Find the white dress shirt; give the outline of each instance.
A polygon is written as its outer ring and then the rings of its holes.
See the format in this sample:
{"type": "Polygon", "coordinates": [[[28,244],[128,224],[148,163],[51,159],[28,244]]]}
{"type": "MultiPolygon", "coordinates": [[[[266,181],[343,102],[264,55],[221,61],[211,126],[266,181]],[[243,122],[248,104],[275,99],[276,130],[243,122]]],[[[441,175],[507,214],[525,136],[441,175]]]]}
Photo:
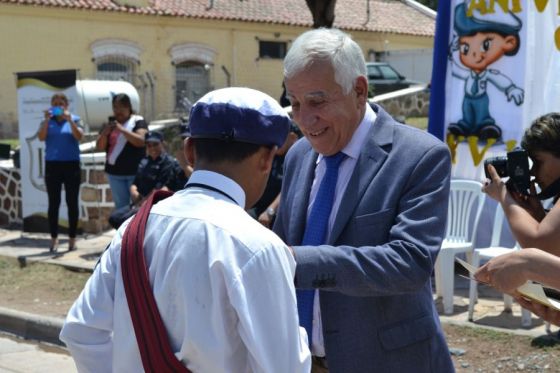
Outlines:
{"type": "MultiPolygon", "coordinates": [[[[376,114],[370,106],[366,103],[366,111],[362,120],[353,135],[349,143],[341,150],[346,156],[339,167],[334,199],[333,206],[329,217],[327,234],[329,235],[331,231],[344,193],[361,151],[361,149],[369,131],[376,118],[376,114]]],[[[319,297],[319,291],[315,290],[313,317],[312,340],[311,352],[315,356],[325,357],[325,353],[322,328],[319,297]]],[[[324,156],[320,154],[317,160],[317,165],[315,169],[315,174],[310,194],[307,216],[309,216],[312,207],[321,182],[326,170],[326,165],[323,160],[324,156]]]]}
{"type": "MultiPolygon", "coordinates": [[[[221,175],[206,171],[194,171],[185,189],[153,206],[147,225],[144,246],[150,281],[159,311],[166,327],[175,356],[194,372],[309,372],[311,363],[304,328],[299,328],[293,279],[295,271],[295,262],[287,246],[272,232],[261,225],[244,211],[245,195],[241,187],[232,180],[221,175]],[[189,187],[193,182],[216,188],[232,198],[203,187],[189,187]]],[[[143,372],[142,364],[124,290],[120,261],[121,239],[129,220],[119,230],[81,294],[69,312],[60,337],[67,345],[80,372],[143,372]]]]}

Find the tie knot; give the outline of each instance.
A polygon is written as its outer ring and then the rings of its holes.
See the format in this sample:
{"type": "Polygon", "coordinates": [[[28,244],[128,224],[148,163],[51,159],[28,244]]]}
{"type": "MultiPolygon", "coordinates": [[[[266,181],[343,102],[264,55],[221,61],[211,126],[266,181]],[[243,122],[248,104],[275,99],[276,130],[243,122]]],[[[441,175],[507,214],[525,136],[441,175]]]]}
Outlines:
{"type": "Polygon", "coordinates": [[[344,159],[345,155],[343,152],[339,152],[335,154],[330,156],[326,156],[324,157],[326,162],[327,169],[334,169],[338,168],[343,159],[344,159]]]}

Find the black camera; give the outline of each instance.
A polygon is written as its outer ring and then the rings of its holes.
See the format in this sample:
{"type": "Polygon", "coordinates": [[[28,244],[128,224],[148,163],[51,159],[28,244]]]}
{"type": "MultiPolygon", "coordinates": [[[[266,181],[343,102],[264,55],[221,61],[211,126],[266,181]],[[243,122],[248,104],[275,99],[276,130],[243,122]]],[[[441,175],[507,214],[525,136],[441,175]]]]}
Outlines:
{"type": "Polygon", "coordinates": [[[509,177],[507,184],[508,189],[527,195],[529,194],[530,180],[529,158],[527,152],[521,148],[515,148],[504,156],[493,157],[485,160],[484,165],[485,177],[490,178],[487,167],[490,163],[493,166],[500,177],[509,177]]]}

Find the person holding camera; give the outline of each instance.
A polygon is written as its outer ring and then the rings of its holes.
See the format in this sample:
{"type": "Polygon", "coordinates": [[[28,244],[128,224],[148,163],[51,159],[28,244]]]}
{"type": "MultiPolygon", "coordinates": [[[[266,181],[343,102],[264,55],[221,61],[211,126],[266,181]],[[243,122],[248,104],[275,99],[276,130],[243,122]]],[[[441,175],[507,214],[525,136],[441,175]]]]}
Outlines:
{"type": "Polygon", "coordinates": [[[44,118],[38,132],[39,141],[45,141],[45,181],[48,197],[48,214],[49,230],[51,235],[50,252],[56,252],[58,248],[58,221],[62,187],[64,185],[68,215],[69,252],[76,249],[75,243],[79,212],[78,202],[81,179],[80,156],[79,142],[83,136],[83,130],[80,124],[80,117],[70,113],[68,109],[68,97],[62,93],[55,93],[51,99],[51,108],[44,111],[44,118]]]}
{"type": "Polygon", "coordinates": [[[111,189],[113,200],[117,209],[127,206],[130,201],[130,187],[133,183],[140,160],[145,156],[144,144],[144,137],[147,131],[148,126],[143,117],[134,113],[130,99],[128,95],[122,93],[114,96],[112,100],[112,105],[114,117],[109,117],[108,121],[102,128],[97,139],[97,148],[107,152],[105,167],[111,189]]]}
{"type": "Polygon", "coordinates": [[[509,188],[501,179],[493,165],[487,164],[487,170],[490,177],[483,185],[482,190],[501,204],[514,236],[522,247],[536,247],[555,255],[560,256],[560,205],[558,201],[560,194],[560,113],[549,113],[536,119],[524,134],[521,145],[533,162],[530,172],[534,179],[531,183],[528,194],[509,188]],[[543,207],[541,200],[553,198],[553,207],[548,211],[543,207]],[[536,194],[536,184],[542,192],[536,194]]]}

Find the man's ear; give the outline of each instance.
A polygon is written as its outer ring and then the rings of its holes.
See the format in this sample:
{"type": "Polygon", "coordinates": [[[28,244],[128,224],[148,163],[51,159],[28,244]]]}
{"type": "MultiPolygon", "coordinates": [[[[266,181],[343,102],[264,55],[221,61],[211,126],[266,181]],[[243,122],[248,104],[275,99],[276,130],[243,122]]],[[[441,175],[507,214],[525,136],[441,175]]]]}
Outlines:
{"type": "Polygon", "coordinates": [[[184,155],[189,165],[191,165],[194,169],[195,165],[196,159],[195,149],[195,145],[192,138],[190,137],[184,140],[184,155]]]}
{"type": "Polygon", "coordinates": [[[359,104],[363,104],[367,103],[368,93],[368,82],[366,77],[364,76],[361,76],[357,77],[355,82],[354,91],[356,94],[359,104]]]}
{"type": "Polygon", "coordinates": [[[518,39],[514,36],[513,35],[509,35],[504,38],[505,43],[503,48],[505,53],[511,52],[517,48],[518,39]]]}

